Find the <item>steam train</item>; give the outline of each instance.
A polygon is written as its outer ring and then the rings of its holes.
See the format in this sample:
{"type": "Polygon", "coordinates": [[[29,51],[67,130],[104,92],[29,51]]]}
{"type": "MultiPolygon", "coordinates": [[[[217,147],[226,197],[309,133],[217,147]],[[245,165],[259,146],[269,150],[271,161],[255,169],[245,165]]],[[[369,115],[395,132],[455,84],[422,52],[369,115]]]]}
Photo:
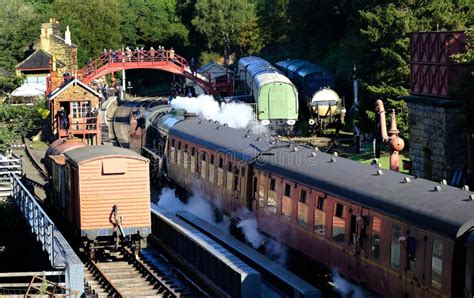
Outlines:
{"type": "Polygon", "coordinates": [[[267,61],[258,57],[251,56],[242,58],[238,61],[238,69],[240,80],[244,81],[256,105],[256,115],[258,120],[264,125],[293,126],[298,119],[298,93],[296,88],[287,77],[283,75],[267,61]]]}
{"type": "Polygon", "coordinates": [[[97,249],[113,247],[117,248],[122,245],[130,246],[137,252],[140,247],[146,245],[146,238],[151,231],[150,197],[149,174],[149,161],[133,151],[117,147],[105,146],[87,146],[79,139],[58,139],[50,145],[43,160],[49,174],[50,186],[48,197],[48,204],[54,214],[58,215],[75,239],[88,251],[90,257],[94,260],[97,249]]]}
{"type": "Polygon", "coordinates": [[[230,215],[235,214],[241,208],[248,208],[256,216],[261,230],[304,255],[329,267],[336,267],[341,274],[384,296],[391,297],[473,297],[474,249],[474,194],[468,191],[396,172],[381,170],[378,165],[370,166],[319,151],[315,148],[255,135],[248,131],[230,128],[226,124],[195,118],[164,106],[149,113],[142,151],[150,160],[157,177],[166,177],[189,191],[198,186],[204,195],[230,215]]]}
{"type": "Polygon", "coordinates": [[[299,96],[300,118],[307,120],[311,130],[315,132],[321,132],[325,130],[329,127],[335,127],[340,126],[345,114],[345,110],[342,104],[342,100],[334,90],[335,86],[335,78],[331,73],[319,65],[298,59],[289,59],[275,63],[276,67],[294,83],[298,90],[299,96]]]}

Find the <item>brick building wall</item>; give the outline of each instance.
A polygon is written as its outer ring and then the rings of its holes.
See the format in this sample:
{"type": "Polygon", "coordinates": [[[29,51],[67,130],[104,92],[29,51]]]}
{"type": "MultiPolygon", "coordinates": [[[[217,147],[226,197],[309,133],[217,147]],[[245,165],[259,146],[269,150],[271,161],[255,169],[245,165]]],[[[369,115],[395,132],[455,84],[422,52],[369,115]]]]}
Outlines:
{"type": "Polygon", "coordinates": [[[413,173],[427,179],[438,181],[447,178],[449,183],[456,170],[462,169],[466,167],[467,148],[465,135],[467,134],[469,124],[465,113],[463,110],[463,102],[458,100],[443,100],[436,98],[411,96],[407,98],[409,113],[410,153],[413,165],[413,173]]]}

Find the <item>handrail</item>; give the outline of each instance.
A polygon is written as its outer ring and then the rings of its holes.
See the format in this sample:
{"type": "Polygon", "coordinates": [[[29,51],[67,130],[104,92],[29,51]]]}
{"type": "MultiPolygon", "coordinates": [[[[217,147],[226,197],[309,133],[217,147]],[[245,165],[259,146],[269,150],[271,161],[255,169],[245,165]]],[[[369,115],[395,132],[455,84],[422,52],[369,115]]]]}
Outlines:
{"type": "Polygon", "coordinates": [[[184,76],[196,82],[203,87],[210,93],[214,93],[216,88],[215,84],[212,80],[201,75],[192,70],[186,59],[170,50],[140,50],[126,51],[107,51],[106,53],[102,53],[97,59],[90,62],[84,67],[77,71],[76,75],[79,79],[87,84],[97,77],[95,76],[100,74],[103,68],[112,66],[116,67],[120,65],[124,67],[134,64],[147,63],[147,65],[151,64],[153,66],[163,65],[163,62],[174,64],[182,74],[184,76]]]}
{"type": "Polygon", "coordinates": [[[11,174],[12,188],[12,199],[24,217],[32,232],[37,235],[37,240],[42,243],[42,247],[48,254],[50,262],[53,268],[63,270],[66,278],[66,283],[69,288],[77,290],[81,293],[85,290],[83,282],[84,274],[83,270],[84,266],[78,257],[59,231],[54,223],[44,211],[34,197],[22,183],[19,177],[15,174],[11,174]]]}

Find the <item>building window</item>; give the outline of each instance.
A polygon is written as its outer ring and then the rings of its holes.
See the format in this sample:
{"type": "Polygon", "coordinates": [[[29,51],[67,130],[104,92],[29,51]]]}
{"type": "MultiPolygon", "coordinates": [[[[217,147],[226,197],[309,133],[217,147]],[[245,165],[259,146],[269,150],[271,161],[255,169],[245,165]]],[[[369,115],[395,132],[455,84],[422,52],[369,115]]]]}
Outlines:
{"type": "Polygon", "coordinates": [[[316,233],[324,235],[325,233],[325,219],[324,204],[325,198],[321,197],[317,197],[317,204],[315,209],[314,218],[314,230],[316,233]]]}
{"type": "Polygon", "coordinates": [[[304,203],[306,203],[306,199],[307,193],[305,190],[301,190],[300,195],[299,202],[304,203]]]}
{"type": "Polygon", "coordinates": [[[371,247],[373,259],[377,260],[379,259],[380,251],[380,241],[381,227],[382,223],[380,218],[374,217],[372,223],[372,247],[371,247]]]}
{"type": "Polygon", "coordinates": [[[291,195],[291,185],[287,184],[285,184],[285,188],[284,193],[285,196],[290,197],[291,195]]]}
{"type": "Polygon", "coordinates": [[[442,241],[436,239],[435,238],[433,242],[432,261],[432,272],[431,276],[432,282],[432,286],[435,288],[440,289],[442,285],[442,274],[443,266],[442,261],[443,249],[443,245],[442,241]]]}
{"type": "Polygon", "coordinates": [[[344,242],[345,234],[345,220],[343,216],[344,216],[344,205],[337,203],[335,203],[334,207],[334,211],[332,223],[332,239],[336,241],[337,242],[343,243],[344,242]]]}
{"type": "Polygon", "coordinates": [[[400,240],[399,240],[401,236],[401,227],[397,225],[392,226],[392,231],[391,252],[391,265],[393,269],[399,269],[400,267],[400,240]]]}

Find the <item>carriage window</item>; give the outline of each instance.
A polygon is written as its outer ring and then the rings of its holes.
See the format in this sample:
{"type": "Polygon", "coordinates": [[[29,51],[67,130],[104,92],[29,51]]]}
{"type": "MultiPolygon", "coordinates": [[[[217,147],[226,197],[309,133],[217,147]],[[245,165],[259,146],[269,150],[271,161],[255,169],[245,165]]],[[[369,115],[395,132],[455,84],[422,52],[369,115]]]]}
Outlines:
{"type": "Polygon", "coordinates": [[[269,185],[270,183],[269,187],[267,203],[267,210],[273,213],[276,213],[276,199],[277,201],[276,195],[276,191],[275,193],[276,187],[276,181],[274,178],[270,178],[269,185]]]}
{"type": "Polygon", "coordinates": [[[230,161],[228,164],[228,171],[232,171],[232,164],[230,161]]]}
{"type": "Polygon", "coordinates": [[[435,238],[433,242],[432,263],[432,286],[435,288],[440,289],[441,287],[442,275],[442,265],[443,245],[442,241],[436,239],[435,238]]]}
{"type": "Polygon", "coordinates": [[[191,154],[193,157],[195,154],[195,147],[192,147],[191,154]]]}
{"type": "Polygon", "coordinates": [[[284,194],[285,196],[290,197],[291,191],[291,185],[287,184],[285,184],[285,189],[284,194]]]}
{"type": "Polygon", "coordinates": [[[392,268],[397,269],[401,268],[400,267],[400,242],[399,240],[401,236],[401,227],[396,225],[395,224],[392,228],[392,232],[391,251],[391,264],[392,268]]]}
{"type": "Polygon", "coordinates": [[[181,148],[181,141],[179,141],[178,144],[178,150],[182,149],[181,148]]]}
{"type": "Polygon", "coordinates": [[[301,190],[300,195],[300,197],[299,202],[304,203],[306,203],[306,198],[307,192],[305,190],[301,190]]]}
{"type": "Polygon", "coordinates": [[[175,139],[172,139],[171,142],[171,147],[174,147],[175,145],[175,139]]]}
{"type": "Polygon", "coordinates": [[[276,189],[276,180],[272,178],[270,178],[270,189],[271,191],[275,191],[276,189]]]}
{"type": "Polygon", "coordinates": [[[184,149],[186,152],[188,148],[188,144],[185,144],[184,149]]]}
{"type": "Polygon", "coordinates": [[[285,218],[289,220],[291,219],[292,207],[292,202],[291,197],[287,196],[283,196],[282,201],[282,214],[284,217],[285,218]]]}
{"type": "Polygon", "coordinates": [[[316,233],[324,235],[325,233],[325,219],[324,204],[325,198],[321,197],[317,197],[317,205],[314,211],[314,230],[316,233]]]}
{"type": "Polygon", "coordinates": [[[345,230],[345,219],[343,218],[344,210],[344,205],[337,203],[335,203],[334,208],[334,213],[332,223],[332,238],[337,242],[344,242],[345,230]]]}
{"type": "Polygon", "coordinates": [[[223,159],[221,158],[219,158],[219,168],[222,168],[223,166],[223,159]]]}
{"type": "MultiPolygon", "coordinates": [[[[298,205],[297,216],[298,224],[302,225],[302,226],[306,227],[308,222],[308,208],[307,203],[299,201],[297,207],[298,205]]],[[[301,192],[305,192],[305,193],[307,192],[303,191],[301,192]]]]}
{"type": "Polygon", "coordinates": [[[372,223],[372,247],[371,247],[373,259],[377,260],[379,259],[380,245],[381,224],[381,219],[376,217],[374,217],[372,223]]]}

